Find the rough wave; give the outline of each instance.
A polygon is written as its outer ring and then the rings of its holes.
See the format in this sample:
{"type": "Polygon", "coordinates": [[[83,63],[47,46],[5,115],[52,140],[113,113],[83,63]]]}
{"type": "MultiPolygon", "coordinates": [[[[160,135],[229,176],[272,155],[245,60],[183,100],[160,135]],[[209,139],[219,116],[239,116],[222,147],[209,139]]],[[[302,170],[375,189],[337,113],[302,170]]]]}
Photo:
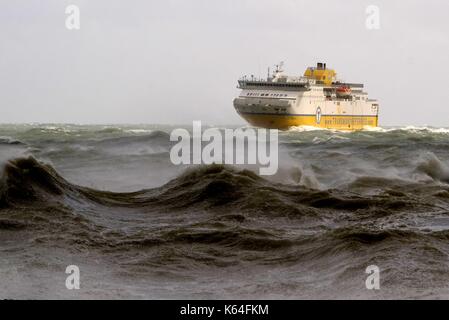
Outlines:
{"type": "Polygon", "coordinates": [[[11,137],[4,136],[0,136],[0,146],[1,144],[8,145],[21,145],[24,144],[20,141],[11,137]]]}
{"type": "MultiPolygon", "coordinates": [[[[23,130],[15,135],[5,128],[0,135],[24,142],[25,146],[6,143],[0,145],[2,159],[12,159],[2,165],[0,183],[0,222],[2,259],[32,275],[53,299],[59,291],[44,286],[49,277],[41,277],[43,270],[63,270],[61,265],[78,264],[93,281],[83,282],[86,297],[110,291],[103,286],[108,280],[114,288],[127,288],[130,297],[147,297],[150,290],[158,298],[209,297],[212,287],[216,298],[238,297],[317,298],[380,297],[447,297],[449,219],[448,142],[446,133],[426,130],[394,130],[386,132],[368,131],[353,133],[321,131],[285,132],[280,134],[280,169],[275,177],[260,177],[250,170],[225,165],[193,166],[182,172],[165,163],[166,156],[139,155],[143,147],[168,148],[168,134],[156,128],[151,132],[118,130],[71,127],[64,131],[48,128],[41,132],[23,130]],[[376,293],[368,292],[364,286],[366,266],[376,264],[382,269],[382,290],[376,293]],[[129,186],[136,181],[137,176],[142,182],[130,192],[109,192],[122,181],[129,186]],[[148,180],[165,174],[164,182],[149,184],[148,180]],[[98,178],[108,180],[104,188],[99,187],[98,178]],[[24,150],[33,157],[21,156],[24,150]],[[134,175],[126,175],[129,167],[134,175]]],[[[13,288],[17,288],[17,280],[0,268],[0,276],[13,288]]],[[[0,297],[11,297],[10,293],[0,292],[0,297]]]]}
{"type": "MultiPolygon", "coordinates": [[[[365,214],[374,214],[388,210],[391,214],[411,209],[419,211],[421,206],[414,195],[398,192],[390,192],[377,195],[365,196],[339,190],[317,190],[295,185],[286,185],[268,181],[247,170],[240,170],[224,165],[199,166],[191,169],[161,187],[128,193],[116,193],[92,189],[72,184],[59,175],[51,166],[38,161],[34,157],[11,159],[4,167],[0,185],[0,204],[4,207],[43,207],[62,204],[71,210],[80,210],[82,203],[113,208],[126,208],[145,211],[151,208],[171,212],[175,211],[186,212],[204,210],[219,214],[233,212],[238,214],[249,213],[270,217],[283,216],[300,218],[305,217],[322,217],[328,214],[337,214],[359,210],[365,214]]],[[[423,203],[422,208],[428,209],[428,203],[423,203]]],[[[369,180],[363,183],[373,183],[369,180]]]]}
{"type": "Polygon", "coordinates": [[[426,174],[433,179],[442,182],[449,183],[449,168],[432,153],[427,153],[420,162],[417,167],[417,171],[422,172],[426,174]]]}

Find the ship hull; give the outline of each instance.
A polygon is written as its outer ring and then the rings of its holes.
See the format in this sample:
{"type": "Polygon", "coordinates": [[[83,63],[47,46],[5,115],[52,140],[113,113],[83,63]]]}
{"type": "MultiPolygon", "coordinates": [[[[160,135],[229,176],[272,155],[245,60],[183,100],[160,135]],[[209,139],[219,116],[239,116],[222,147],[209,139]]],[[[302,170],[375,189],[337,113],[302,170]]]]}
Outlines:
{"type": "Polygon", "coordinates": [[[347,130],[351,131],[356,130],[360,130],[366,127],[378,127],[378,116],[376,115],[365,116],[349,115],[322,115],[318,120],[316,114],[304,115],[294,115],[272,114],[263,114],[238,112],[240,116],[252,125],[258,127],[284,130],[296,126],[308,126],[326,129],[347,130]]]}

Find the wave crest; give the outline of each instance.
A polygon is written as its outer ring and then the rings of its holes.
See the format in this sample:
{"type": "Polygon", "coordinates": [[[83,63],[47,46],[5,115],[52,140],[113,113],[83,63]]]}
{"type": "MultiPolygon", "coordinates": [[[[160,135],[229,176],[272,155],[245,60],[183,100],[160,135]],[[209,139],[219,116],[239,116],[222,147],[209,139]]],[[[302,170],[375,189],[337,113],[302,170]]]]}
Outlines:
{"type": "Polygon", "coordinates": [[[0,182],[0,205],[6,205],[18,202],[22,202],[39,201],[46,202],[49,196],[62,195],[69,184],[50,166],[41,163],[31,156],[27,158],[18,158],[7,162],[4,166],[3,173],[0,182]]]}
{"type": "Polygon", "coordinates": [[[434,154],[429,152],[424,156],[422,161],[417,165],[417,171],[424,173],[430,177],[434,180],[440,181],[442,182],[449,183],[449,168],[434,154]]]}

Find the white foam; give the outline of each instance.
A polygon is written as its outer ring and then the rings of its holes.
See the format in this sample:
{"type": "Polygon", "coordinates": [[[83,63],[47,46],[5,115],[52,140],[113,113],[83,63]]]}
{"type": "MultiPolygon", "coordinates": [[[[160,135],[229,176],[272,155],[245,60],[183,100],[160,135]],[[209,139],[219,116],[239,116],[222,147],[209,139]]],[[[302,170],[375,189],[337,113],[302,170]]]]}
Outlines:
{"type": "Polygon", "coordinates": [[[146,129],[127,129],[129,130],[125,130],[125,132],[130,133],[137,134],[146,133],[150,133],[154,132],[154,130],[146,129]]]}
{"type": "Polygon", "coordinates": [[[362,131],[371,132],[377,132],[386,133],[396,131],[404,131],[416,133],[421,133],[419,132],[428,133],[432,133],[449,134],[449,128],[438,128],[427,126],[415,126],[409,125],[411,126],[395,127],[379,127],[365,126],[362,130],[356,131],[333,129],[323,128],[311,126],[300,126],[290,127],[287,132],[298,132],[321,131],[336,132],[347,133],[358,132],[362,131]]]}
{"type": "Polygon", "coordinates": [[[367,131],[387,132],[398,131],[405,131],[415,133],[421,133],[419,132],[428,133],[449,133],[449,128],[439,128],[424,126],[415,126],[409,125],[411,126],[397,127],[387,127],[389,128],[378,127],[374,129],[368,129],[367,131]]]}
{"type": "MultiPolygon", "coordinates": [[[[292,126],[286,131],[289,132],[300,132],[319,131],[323,131],[336,132],[341,130],[323,128],[311,126],[292,126]]],[[[341,131],[343,131],[342,129],[341,131]]]]}
{"type": "Polygon", "coordinates": [[[442,133],[446,134],[449,133],[449,128],[443,128],[425,127],[419,127],[409,126],[404,129],[404,130],[414,132],[425,132],[438,133],[442,133]]]}

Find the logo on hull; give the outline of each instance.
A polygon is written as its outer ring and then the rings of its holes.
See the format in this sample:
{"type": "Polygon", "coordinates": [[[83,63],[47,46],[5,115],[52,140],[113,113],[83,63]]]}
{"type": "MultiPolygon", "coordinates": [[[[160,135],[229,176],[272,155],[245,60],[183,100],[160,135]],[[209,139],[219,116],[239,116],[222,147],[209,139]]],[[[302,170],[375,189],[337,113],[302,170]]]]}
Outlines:
{"type": "Polygon", "coordinates": [[[320,124],[321,120],[322,112],[320,107],[318,107],[316,111],[316,123],[319,124],[320,124]]]}

